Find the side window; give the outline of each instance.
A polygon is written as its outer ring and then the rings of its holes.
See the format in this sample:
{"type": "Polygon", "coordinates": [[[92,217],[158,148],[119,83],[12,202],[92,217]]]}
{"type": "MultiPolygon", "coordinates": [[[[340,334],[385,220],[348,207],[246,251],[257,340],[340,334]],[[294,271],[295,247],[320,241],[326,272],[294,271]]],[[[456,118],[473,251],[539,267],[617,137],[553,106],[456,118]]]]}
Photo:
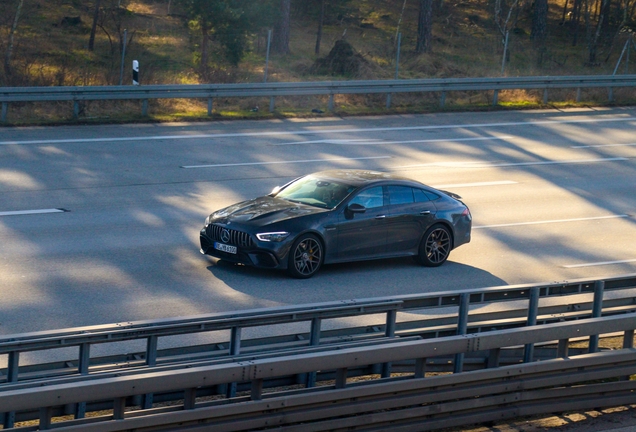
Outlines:
{"type": "Polygon", "coordinates": [[[383,206],[383,190],[382,186],[377,186],[362,191],[358,194],[351,200],[349,204],[357,203],[369,209],[383,206]]]}
{"type": "Polygon", "coordinates": [[[431,200],[424,190],[420,189],[413,189],[414,196],[416,202],[427,202],[431,200]]]}
{"type": "Polygon", "coordinates": [[[434,201],[440,198],[441,197],[437,194],[433,192],[427,190],[419,189],[414,189],[414,193],[416,202],[419,202],[434,201]]]}
{"type": "Polygon", "coordinates": [[[389,195],[389,199],[390,205],[409,204],[414,202],[413,190],[411,187],[403,186],[388,186],[389,195]]]}

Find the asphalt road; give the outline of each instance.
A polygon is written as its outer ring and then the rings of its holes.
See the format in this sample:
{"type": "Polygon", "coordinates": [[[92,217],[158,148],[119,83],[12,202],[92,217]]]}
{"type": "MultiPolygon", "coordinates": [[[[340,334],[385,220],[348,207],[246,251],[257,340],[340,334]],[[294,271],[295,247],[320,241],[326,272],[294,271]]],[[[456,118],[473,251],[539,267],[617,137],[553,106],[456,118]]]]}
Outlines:
{"type": "Polygon", "coordinates": [[[86,325],[335,300],[609,276],[636,273],[636,108],[449,114],[154,125],[0,128],[0,335],[86,325]],[[327,266],[310,280],[292,280],[284,273],[231,265],[199,254],[198,233],[208,213],[236,201],[259,196],[303,173],[336,167],[361,168],[394,172],[461,194],[474,216],[473,241],[453,251],[446,265],[431,270],[404,259],[327,266]]]}

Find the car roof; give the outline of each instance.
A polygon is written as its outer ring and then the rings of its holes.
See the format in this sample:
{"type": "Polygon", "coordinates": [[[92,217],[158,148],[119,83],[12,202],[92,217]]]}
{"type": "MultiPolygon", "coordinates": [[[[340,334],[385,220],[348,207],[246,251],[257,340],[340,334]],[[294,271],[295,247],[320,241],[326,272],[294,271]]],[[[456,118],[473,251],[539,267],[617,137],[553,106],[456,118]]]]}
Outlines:
{"type": "Polygon", "coordinates": [[[369,170],[345,169],[340,169],[336,170],[328,170],[312,173],[310,175],[317,178],[326,179],[337,181],[353,186],[358,187],[371,183],[379,181],[406,181],[421,185],[420,183],[408,178],[388,173],[369,170]]]}

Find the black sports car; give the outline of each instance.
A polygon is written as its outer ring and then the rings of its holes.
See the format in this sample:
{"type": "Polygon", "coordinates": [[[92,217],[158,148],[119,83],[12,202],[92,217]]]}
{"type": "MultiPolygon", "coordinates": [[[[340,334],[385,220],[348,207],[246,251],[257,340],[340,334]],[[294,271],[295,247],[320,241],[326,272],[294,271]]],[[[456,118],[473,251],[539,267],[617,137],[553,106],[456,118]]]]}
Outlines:
{"type": "Polygon", "coordinates": [[[287,269],[293,277],[306,278],[313,276],[323,264],[404,256],[413,256],[421,265],[434,267],[445,263],[452,249],[470,241],[472,218],[469,209],[456,194],[435,189],[413,180],[385,173],[359,170],[329,170],[306,175],[274,189],[269,195],[238,203],[215,212],[208,216],[200,233],[201,253],[234,262],[265,268],[287,269]]]}

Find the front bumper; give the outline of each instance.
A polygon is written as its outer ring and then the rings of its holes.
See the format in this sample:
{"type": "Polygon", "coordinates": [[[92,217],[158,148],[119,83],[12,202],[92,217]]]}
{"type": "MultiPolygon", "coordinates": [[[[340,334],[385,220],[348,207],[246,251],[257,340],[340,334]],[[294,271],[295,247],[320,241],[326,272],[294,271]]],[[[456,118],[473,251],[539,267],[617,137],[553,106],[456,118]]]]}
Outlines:
{"type": "Polygon", "coordinates": [[[282,269],[287,269],[286,253],[280,254],[280,249],[285,249],[281,243],[269,243],[262,245],[267,247],[259,247],[263,242],[258,242],[253,239],[245,240],[244,235],[240,241],[235,241],[235,236],[232,236],[231,241],[226,243],[237,248],[235,254],[219,250],[215,248],[215,243],[223,243],[213,228],[211,224],[207,228],[203,228],[200,232],[200,253],[228,261],[261,268],[282,269]]]}

